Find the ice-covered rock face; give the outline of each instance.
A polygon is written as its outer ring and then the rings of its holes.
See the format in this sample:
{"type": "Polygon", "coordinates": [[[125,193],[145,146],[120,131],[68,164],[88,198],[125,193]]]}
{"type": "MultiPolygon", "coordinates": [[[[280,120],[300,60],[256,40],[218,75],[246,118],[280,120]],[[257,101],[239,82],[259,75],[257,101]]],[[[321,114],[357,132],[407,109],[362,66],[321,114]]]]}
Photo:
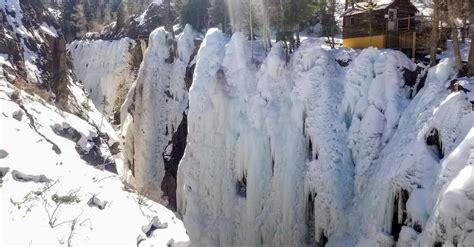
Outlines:
{"type": "Polygon", "coordinates": [[[186,121],[186,110],[188,106],[188,95],[185,77],[194,49],[194,39],[195,35],[190,26],[187,26],[181,34],[174,41],[169,33],[162,28],[158,28],[150,34],[149,46],[146,52],[136,80],[132,85],[125,103],[122,107],[122,130],[125,137],[125,147],[123,157],[129,171],[129,179],[143,192],[156,200],[161,200],[162,190],[173,208],[176,182],[176,173],[178,162],[182,155],[168,168],[167,163],[172,157],[175,148],[174,144],[185,144],[186,138],[186,124],[181,124],[186,121]],[[172,176],[164,181],[165,175],[172,176]],[[176,133],[184,135],[175,138],[176,133]]]}
{"type": "Polygon", "coordinates": [[[472,244],[473,213],[472,189],[473,125],[474,121],[472,87],[474,80],[467,78],[451,83],[455,75],[452,61],[444,60],[436,67],[430,69],[424,86],[413,99],[405,87],[415,82],[404,82],[403,69],[415,70],[415,65],[401,53],[397,51],[366,49],[345,69],[340,68],[335,61],[337,52],[323,50],[308,40],[287,61],[281,44],[276,44],[258,69],[253,65],[246,39],[238,32],[229,40],[217,30],[209,30],[198,54],[193,84],[189,93],[188,144],[178,172],[178,207],[193,244],[205,246],[261,246],[310,245],[326,243],[330,246],[390,246],[397,242],[401,245],[472,244]]]}
{"type": "Polygon", "coordinates": [[[255,68],[251,60],[248,42],[242,34],[236,33],[229,42],[220,31],[213,30],[208,32],[198,54],[193,84],[190,91],[189,126],[188,145],[178,173],[178,206],[194,244],[206,246],[234,245],[239,246],[277,246],[294,245],[301,246],[307,243],[323,243],[339,226],[343,219],[352,191],[352,166],[347,142],[347,132],[339,115],[337,102],[343,97],[342,77],[336,76],[341,73],[331,53],[309,43],[302,46],[287,64],[282,44],[276,44],[259,69],[255,68]]]}
{"type": "MultiPolygon", "coordinates": [[[[363,186],[354,202],[353,212],[350,216],[358,220],[352,219],[350,229],[360,229],[358,243],[362,245],[372,245],[397,242],[402,245],[412,245],[431,246],[437,244],[473,243],[468,237],[472,227],[469,222],[468,213],[473,207],[467,196],[473,188],[471,184],[465,183],[455,191],[461,196],[452,196],[450,189],[457,184],[455,176],[465,176],[460,180],[467,179],[469,175],[459,171],[470,166],[469,156],[472,156],[472,140],[471,136],[474,120],[471,96],[463,91],[451,92],[448,87],[453,76],[453,61],[444,60],[437,66],[430,69],[425,86],[419,93],[402,111],[396,127],[388,142],[383,144],[367,174],[356,174],[356,180],[365,181],[363,186]],[[454,214],[446,213],[448,208],[454,214]],[[461,223],[448,223],[457,221],[461,223]]],[[[472,87],[472,80],[466,79],[464,85],[472,87]]],[[[354,155],[354,160],[357,170],[357,159],[354,155]]],[[[389,121],[384,121],[384,127],[389,121]]]]}
{"type": "Polygon", "coordinates": [[[103,40],[82,40],[74,41],[68,45],[68,50],[71,55],[73,66],[73,70],[77,77],[83,84],[85,89],[94,103],[95,107],[105,115],[117,115],[116,119],[118,124],[120,117],[120,109],[133,82],[136,78],[139,63],[141,62],[142,53],[140,44],[129,38],[109,41],[103,40]]]}

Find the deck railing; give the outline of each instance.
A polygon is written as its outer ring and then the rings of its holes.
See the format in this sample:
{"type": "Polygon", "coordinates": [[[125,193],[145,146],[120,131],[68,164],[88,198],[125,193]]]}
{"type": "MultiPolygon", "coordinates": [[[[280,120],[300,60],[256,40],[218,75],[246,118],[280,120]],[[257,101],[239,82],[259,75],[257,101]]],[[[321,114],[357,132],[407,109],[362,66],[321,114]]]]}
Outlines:
{"type": "Polygon", "coordinates": [[[412,17],[408,17],[400,18],[396,19],[396,26],[395,30],[399,32],[412,31],[420,31],[427,27],[430,27],[431,18],[427,16],[410,16],[412,17]]]}

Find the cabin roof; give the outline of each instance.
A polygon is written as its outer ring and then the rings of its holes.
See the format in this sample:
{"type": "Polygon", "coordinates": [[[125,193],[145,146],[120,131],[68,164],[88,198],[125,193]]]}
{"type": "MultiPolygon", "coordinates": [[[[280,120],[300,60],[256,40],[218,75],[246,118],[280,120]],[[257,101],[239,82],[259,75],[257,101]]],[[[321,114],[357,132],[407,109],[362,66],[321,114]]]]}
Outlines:
{"type": "MultiPolygon", "coordinates": [[[[363,2],[355,3],[353,9],[351,5],[342,15],[343,17],[347,16],[351,16],[364,13],[368,11],[369,11],[371,3],[372,5],[373,3],[372,11],[375,11],[382,10],[386,9],[396,1],[393,0],[386,0],[375,3],[363,2]]],[[[413,6],[416,10],[416,7],[410,2],[412,1],[407,1],[413,6]]]]}

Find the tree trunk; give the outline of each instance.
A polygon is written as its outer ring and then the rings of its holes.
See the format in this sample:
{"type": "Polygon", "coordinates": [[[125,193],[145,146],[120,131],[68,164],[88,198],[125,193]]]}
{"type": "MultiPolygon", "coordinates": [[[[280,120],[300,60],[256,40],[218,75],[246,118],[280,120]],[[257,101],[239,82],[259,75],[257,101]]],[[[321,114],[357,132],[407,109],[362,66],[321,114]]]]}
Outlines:
{"type": "Polygon", "coordinates": [[[171,7],[171,0],[169,0],[166,2],[168,13],[168,24],[166,26],[168,30],[167,31],[171,33],[173,40],[175,40],[175,36],[173,28],[172,12],[171,7]]]}
{"type": "Polygon", "coordinates": [[[227,17],[227,15],[229,7],[228,9],[227,5],[225,5],[224,19],[224,23],[222,25],[222,31],[225,35],[227,30],[226,28],[228,15],[227,17]]]}
{"type": "Polygon", "coordinates": [[[253,62],[253,45],[254,41],[253,32],[253,21],[252,10],[252,6],[249,0],[249,20],[250,32],[250,36],[251,52],[251,57],[253,62]]]}
{"type": "Polygon", "coordinates": [[[470,39],[471,39],[469,56],[468,60],[469,72],[470,75],[474,75],[474,17],[471,17],[470,28],[470,39]]]}
{"type": "Polygon", "coordinates": [[[282,28],[284,23],[285,19],[284,10],[283,4],[283,0],[280,0],[280,4],[281,18],[282,28]]]}
{"type": "Polygon", "coordinates": [[[462,61],[459,42],[458,35],[458,31],[456,23],[456,19],[455,8],[453,0],[448,0],[448,20],[451,30],[451,37],[453,45],[453,51],[458,72],[462,71],[462,61]]]}
{"type": "Polygon", "coordinates": [[[463,18],[462,23],[463,23],[461,35],[461,43],[466,43],[467,29],[467,19],[465,18],[463,18]]]}
{"type": "Polygon", "coordinates": [[[459,42],[458,35],[458,31],[457,26],[455,22],[455,19],[451,18],[449,20],[449,24],[451,28],[451,35],[453,46],[453,51],[455,59],[456,65],[458,72],[462,70],[462,59],[461,55],[459,42]]]}
{"type": "Polygon", "coordinates": [[[331,0],[330,3],[330,26],[331,44],[331,48],[334,49],[335,49],[335,39],[334,39],[336,32],[336,21],[335,17],[336,11],[336,2],[335,0],[331,0]]]}
{"type": "MultiPolygon", "coordinates": [[[[269,25],[269,17],[267,11],[268,10],[263,9],[263,15],[262,28],[262,32],[264,43],[265,51],[269,51],[270,50],[272,45],[271,42],[271,31],[269,25]]],[[[267,6],[267,4],[268,4],[266,0],[262,0],[263,6],[267,6]]]]}
{"type": "Polygon", "coordinates": [[[433,9],[432,24],[431,22],[432,27],[430,43],[430,66],[435,66],[436,64],[437,49],[439,40],[439,0],[434,0],[433,3],[433,9]]]}
{"type": "Polygon", "coordinates": [[[299,35],[300,29],[300,25],[299,22],[296,26],[296,31],[295,29],[296,37],[296,47],[299,47],[301,42],[300,39],[300,33],[299,35]]]}

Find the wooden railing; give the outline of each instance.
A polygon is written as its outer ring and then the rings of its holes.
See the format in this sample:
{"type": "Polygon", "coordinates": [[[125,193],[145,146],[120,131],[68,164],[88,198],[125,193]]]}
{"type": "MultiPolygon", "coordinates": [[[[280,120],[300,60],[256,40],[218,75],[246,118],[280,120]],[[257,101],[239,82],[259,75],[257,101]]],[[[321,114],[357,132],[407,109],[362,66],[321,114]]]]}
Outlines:
{"type": "Polygon", "coordinates": [[[399,32],[412,31],[418,31],[423,28],[431,25],[430,22],[431,22],[431,18],[427,16],[410,16],[412,17],[407,17],[396,19],[396,26],[395,30],[399,32]]]}
{"type": "Polygon", "coordinates": [[[414,31],[416,26],[415,19],[414,17],[405,17],[407,18],[403,18],[397,19],[397,25],[396,30],[401,31],[414,31]]]}

